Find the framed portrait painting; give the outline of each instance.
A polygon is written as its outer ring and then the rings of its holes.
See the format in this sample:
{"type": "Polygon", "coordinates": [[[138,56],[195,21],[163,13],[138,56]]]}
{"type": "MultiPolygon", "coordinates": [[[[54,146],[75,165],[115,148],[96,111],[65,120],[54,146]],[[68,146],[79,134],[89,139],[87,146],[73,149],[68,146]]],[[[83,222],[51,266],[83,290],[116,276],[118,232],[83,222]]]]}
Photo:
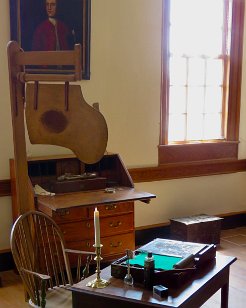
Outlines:
{"type": "Polygon", "coordinates": [[[70,50],[74,50],[74,44],[80,43],[82,48],[82,73],[83,79],[90,79],[90,35],[91,13],[91,0],[10,0],[10,20],[11,40],[16,40],[25,51],[29,51],[70,50]]]}

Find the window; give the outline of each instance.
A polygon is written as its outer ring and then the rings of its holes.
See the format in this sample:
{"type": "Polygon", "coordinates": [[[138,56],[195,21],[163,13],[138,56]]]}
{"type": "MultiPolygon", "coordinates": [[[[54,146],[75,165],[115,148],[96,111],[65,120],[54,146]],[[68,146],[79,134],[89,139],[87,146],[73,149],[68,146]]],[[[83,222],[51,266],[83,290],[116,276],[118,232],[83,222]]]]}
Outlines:
{"type": "Polygon", "coordinates": [[[161,127],[159,153],[159,164],[221,159],[237,159],[241,84],[242,53],[244,5],[244,0],[163,0],[162,86],[161,127]]]}

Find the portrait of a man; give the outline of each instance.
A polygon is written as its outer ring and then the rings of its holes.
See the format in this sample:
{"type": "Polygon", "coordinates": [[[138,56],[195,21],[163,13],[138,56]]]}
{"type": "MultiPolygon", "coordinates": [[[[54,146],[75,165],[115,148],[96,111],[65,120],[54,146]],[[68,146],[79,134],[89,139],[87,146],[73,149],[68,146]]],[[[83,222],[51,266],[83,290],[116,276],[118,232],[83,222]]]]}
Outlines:
{"type": "Polygon", "coordinates": [[[91,2],[90,0],[10,0],[11,32],[11,39],[19,42],[22,48],[26,51],[52,51],[73,50],[75,44],[81,44],[82,48],[82,57],[83,79],[90,79],[90,24],[91,2]]]}
{"type": "Polygon", "coordinates": [[[33,35],[32,42],[32,50],[48,51],[57,50],[67,50],[72,49],[75,43],[75,38],[72,31],[63,21],[59,19],[58,14],[59,0],[45,0],[45,5],[47,16],[47,18],[38,25],[35,30],[33,35]]]}

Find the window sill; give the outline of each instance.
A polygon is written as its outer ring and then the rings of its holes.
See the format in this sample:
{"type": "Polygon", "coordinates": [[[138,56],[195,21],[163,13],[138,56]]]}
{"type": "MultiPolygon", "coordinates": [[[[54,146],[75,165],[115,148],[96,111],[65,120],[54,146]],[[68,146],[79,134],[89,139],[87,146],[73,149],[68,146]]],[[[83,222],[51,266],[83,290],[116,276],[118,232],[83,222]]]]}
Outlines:
{"type": "Polygon", "coordinates": [[[220,142],[196,143],[183,144],[167,145],[159,145],[159,165],[173,163],[179,163],[201,161],[207,160],[228,159],[237,159],[238,153],[238,142],[232,141],[218,141],[220,142]]]}

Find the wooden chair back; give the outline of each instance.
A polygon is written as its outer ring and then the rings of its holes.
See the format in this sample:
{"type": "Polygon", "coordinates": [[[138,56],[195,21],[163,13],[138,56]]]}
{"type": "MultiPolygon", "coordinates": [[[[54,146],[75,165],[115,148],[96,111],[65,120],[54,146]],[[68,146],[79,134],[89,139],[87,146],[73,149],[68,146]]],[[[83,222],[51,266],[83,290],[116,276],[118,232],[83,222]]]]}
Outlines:
{"type": "Polygon", "coordinates": [[[41,293],[46,291],[39,285],[45,281],[45,289],[69,285],[73,284],[70,266],[68,257],[65,251],[63,236],[59,228],[50,217],[43,213],[35,211],[30,211],[20,216],[16,221],[12,229],[11,236],[11,248],[14,260],[23,282],[26,290],[32,302],[38,305],[39,297],[37,294],[41,288],[41,293]]]}

